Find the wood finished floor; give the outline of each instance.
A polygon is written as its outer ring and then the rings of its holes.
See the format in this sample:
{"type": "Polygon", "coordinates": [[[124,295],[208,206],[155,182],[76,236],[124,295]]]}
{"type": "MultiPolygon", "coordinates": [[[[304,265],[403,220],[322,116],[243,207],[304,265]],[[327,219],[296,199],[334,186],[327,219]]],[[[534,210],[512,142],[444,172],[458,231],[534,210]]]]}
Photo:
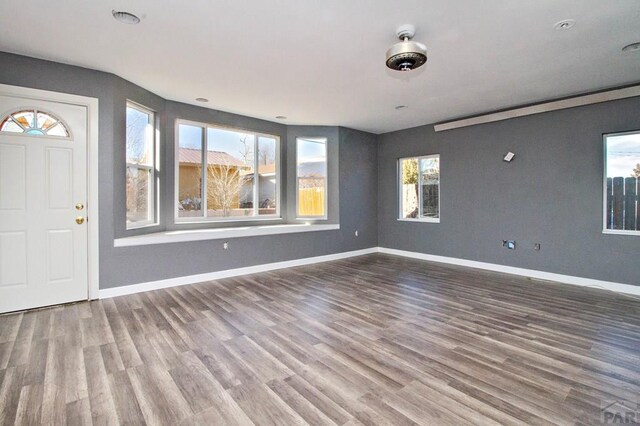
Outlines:
{"type": "Polygon", "coordinates": [[[0,317],[0,424],[312,424],[364,425],[560,424],[599,424],[601,404],[616,401],[637,401],[640,397],[640,301],[597,290],[559,285],[488,272],[376,254],[346,260],[246,276],[0,317]]]}

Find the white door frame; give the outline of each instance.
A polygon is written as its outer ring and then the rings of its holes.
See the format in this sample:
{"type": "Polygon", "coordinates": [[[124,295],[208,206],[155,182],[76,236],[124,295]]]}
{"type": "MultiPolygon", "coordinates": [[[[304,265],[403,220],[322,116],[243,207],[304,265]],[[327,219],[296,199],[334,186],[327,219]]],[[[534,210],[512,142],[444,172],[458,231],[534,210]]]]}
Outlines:
{"type": "Polygon", "coordinates": [[[99,201],[98,166],[99,162],[98,151],[99,144],[98,123],[98,109],[99,103],[97,98],[88,97],[16,86],[0,84],[0,94],[36,100],[56,102],[86,107],[87,115],[87,208],[88,242],[87,252],[88,256],[88,298],[91,300],[99,298],[99,201]]]}

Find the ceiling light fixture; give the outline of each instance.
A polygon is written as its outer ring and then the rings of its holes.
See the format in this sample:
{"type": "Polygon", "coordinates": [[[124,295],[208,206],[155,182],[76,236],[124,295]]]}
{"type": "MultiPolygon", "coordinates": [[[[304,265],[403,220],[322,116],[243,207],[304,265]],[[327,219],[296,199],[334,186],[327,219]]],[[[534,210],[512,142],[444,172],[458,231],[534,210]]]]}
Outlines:
{"type": "Polygon", "coordinates": [[[636,42],[627,45],[622,48],[622,51],[625,52],[640,52],[640,42],[636,42]]]}
{"type": "Polygon", "coordinates": [[[136,24],[140,23],[140,18],[137,16],[129,12],[112,10],[112,14],[115,19],[119,22],[127,24],[136,24]]]}
{"type": "Polygon", "coordinates": [[[566,30],[572,28],[575,24],[576,21],[573,19],[565,19],[554,24],[554,29],[557,30],[566,30]]]}
{"type": "Polygon", "coordinates": [[[287,119],[287,117],[282,115],[279,115],[275,117],[276,119],[283,120],[287,119]]]}
{"type": "Polygon", "coordinates": [[[207,98],[199,97],[195,99],[196,101],[201,102],[208,102],[209,100],[207,98]]]}
{"type": "Polygon", "coordinates": [[[411,40],[415,34],[415,26],[407,24],[399,27],[396,32],[401,42],[394,44],[386,53],[386,66],[391,69],[398,71],[410,71],[423,65],[427,60],[427,50],[425,45],[411,40]]]}

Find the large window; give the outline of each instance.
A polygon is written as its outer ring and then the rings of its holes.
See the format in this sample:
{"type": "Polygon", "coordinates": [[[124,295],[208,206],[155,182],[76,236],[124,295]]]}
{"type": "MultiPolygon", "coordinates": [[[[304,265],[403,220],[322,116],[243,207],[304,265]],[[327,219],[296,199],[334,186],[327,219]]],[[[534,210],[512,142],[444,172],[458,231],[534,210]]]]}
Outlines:
{"type": "Polygon", "coordinates": [[[623,133],[604,135],[605,162],[604,199],[604,232],[610,233],[631,234],[640,235],[640,204],[639,200],[640,188],[640,131],[623,133]]]}
{"type": "Polygon", "coordinates": [[[177,168],[176,200],[177,204],[176,221],[254,220],[279,217],[279,137],[240,130],[216,127],[198,123],[179,121],[177,127],[177,148],[176,152],[177,168]]]}
{"type": "Polygon", "coordinates": [[[418,220],[435,222],[439,222],[440,214],[439,194],[440,180],[440,161],[439,154],[419,157],[405,158],[400,159],[398,164],[399,172],[399,219],[404,220],[418,220]]]}
{"type": "Polygon", "coordinates": [[[324,138],[297,138],[296,142],[297,190],[297,218],[326,219],[327,213],[327,140],[324,138]]]}
{"type": "Polygon", "coordinates": [[[128,102],[126,108],[126,219],[127,229],[131,229],[155,224],[155,180],[156,158],[154,112],[138,105],[128,102]]]}

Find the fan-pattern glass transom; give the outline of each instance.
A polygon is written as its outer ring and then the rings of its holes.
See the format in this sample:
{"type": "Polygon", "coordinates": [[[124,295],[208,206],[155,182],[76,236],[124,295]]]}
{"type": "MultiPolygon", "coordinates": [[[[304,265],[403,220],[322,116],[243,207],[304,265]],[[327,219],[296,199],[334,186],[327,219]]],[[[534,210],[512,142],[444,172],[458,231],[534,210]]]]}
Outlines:
{"type": "Polygon", "coordinates": [[[68,137],[69,133],[62,121],[48,113],[34,109],[23,109],[7,115],[0,124],[0,132],[17,133],[39,136],[55,136],[68,137]]]}

